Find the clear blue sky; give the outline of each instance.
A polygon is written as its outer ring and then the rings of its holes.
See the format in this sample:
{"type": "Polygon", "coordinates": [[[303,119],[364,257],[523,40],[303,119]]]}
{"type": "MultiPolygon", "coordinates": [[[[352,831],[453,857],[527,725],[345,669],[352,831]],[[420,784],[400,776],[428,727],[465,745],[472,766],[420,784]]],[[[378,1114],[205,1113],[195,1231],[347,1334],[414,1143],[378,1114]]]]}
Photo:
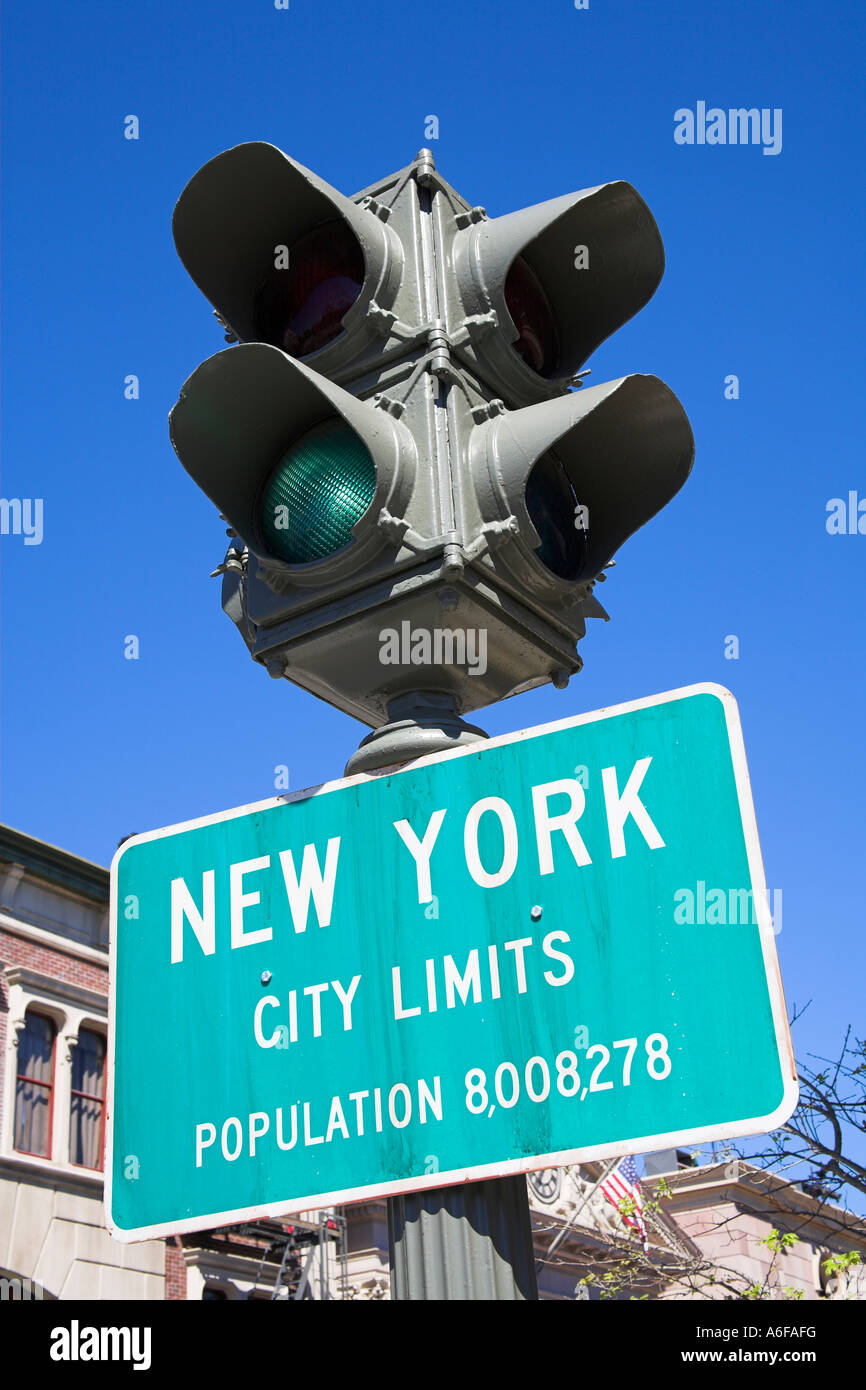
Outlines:
{"type": "Polygon", "coordinates": [[[294,790],[337,775],[365,729],[285,682],[273,682],[250,661],[207,573],[223,558],[224,526],[175,459],[165,419],[191,369],[223,345],[221,330],[175,255],[169,223],[176,196],[196,169],[217,152],[252,138],[275,143],[348,194],[408,162],[428,143],[445,178],[493,215],[616,178],[631,180],[652,208],[666,245],[667,273],[652,303],[591,359],[593,383],[639,370],[659,374],[683,400],[698,442],[694,475],[672,505],[624,548],[602,596],[613,622],[591,624],[583,672],[563,694],[546,687],[478,715],[494,734],[707,679],[730,686],[740,704],[769,885],[784,894],[780,952],[789,1004],[815,1001],[796,1031],[798,1050],[834,1050],[848,1020],[864,1031],[864,535],[827,535],[827,499],[866,491],[862,420],[862,5],[749,0],[710,5],[687,0],[593,0],[584,12],[567,0],[532,3],[295,0],[282,12],[268,0],[215,0],[202,4],[6,1],[3,19],[3,496],[44,498],[43,544],[3,537],[3,820],[107,865],[119,837],[273,795],[273,767],[287,763],[294,790]],[[783,109],[783,150],[675,144],[674,111],[697,105],[783,109]],[[124,400],[126,374],[140,376],[141,400],[124,400]],[[125,635],[140,637],[140,660],[124,660],[125,635]],[[140,140],[122,138],[126,115],[140,117],[140,140]],[[724,400],[724,378],[739,376],[740,400],[724,400]],[[739,660],[724,660],[725,637],[739,637],[739,660]],[[424,139],[427,115],[439,116],[439,140],[424,139]]]}

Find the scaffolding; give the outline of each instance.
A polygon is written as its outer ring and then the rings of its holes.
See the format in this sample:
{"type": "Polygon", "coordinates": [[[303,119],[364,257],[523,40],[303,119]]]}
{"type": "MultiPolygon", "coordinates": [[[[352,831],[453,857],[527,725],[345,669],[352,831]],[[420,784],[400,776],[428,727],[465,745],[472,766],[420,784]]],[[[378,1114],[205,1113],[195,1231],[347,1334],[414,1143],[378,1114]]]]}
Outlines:
{"type": "Polygon", "coordinates": [[[225,1248],[230,1245],[232,1253],[260,1254],[259,1267],[246,1299],[261,1299],[265,1290],[270,1301],[288,1301],[346,1299],[348,1294],[347,1253],[347,1220],[338,1209],[318,1211],[314,1220],[296,1219],[285,1222],[274,1219],[265,1219],[217,1228],[207,1233],[202,1242],[213,1248],[225,1248]],[[331,1279],[331,1253],[335,1254],[336,1280],[331,1279]]]}

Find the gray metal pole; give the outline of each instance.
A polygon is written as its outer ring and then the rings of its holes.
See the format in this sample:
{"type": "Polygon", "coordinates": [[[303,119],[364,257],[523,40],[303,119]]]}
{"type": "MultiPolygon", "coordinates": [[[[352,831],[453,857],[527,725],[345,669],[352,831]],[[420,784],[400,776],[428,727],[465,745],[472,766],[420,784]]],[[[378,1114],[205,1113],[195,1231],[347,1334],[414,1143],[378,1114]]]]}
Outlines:
{"type": "Polygon", "coordinates": [[[497,1177],[483,1183],[464,1183],[459,1187],[439,1187],[432,1191],[388,1199],[388,1240],[391,1257],[391,1298],[435,1298],[453,1300],[537,1300],[538,1294],[527,1185],[523,1172],[514,1177],[497,1177]]]}
{"type": "MultiPolygon", "coordinates": [[[[388,1212],[392,1300],[537,1300],[538,1294],[527,1186],[523,1174],[389,1198],[388,1212]]],[[[452,697],[430,692],[400,696],[389,705],[390,722],[365,739],[346,767],[347,775],[397,766],[429,753],[462,746],[488,737],[479,728],[466,724],[455,712],[452,697]]]]}
{"type": "Polygon", "coordinates": [[[526,1179],[521,1175],[389,1198],[388,1207],[392,1300],[537,1300],[538,1294],[526,1179]]]}

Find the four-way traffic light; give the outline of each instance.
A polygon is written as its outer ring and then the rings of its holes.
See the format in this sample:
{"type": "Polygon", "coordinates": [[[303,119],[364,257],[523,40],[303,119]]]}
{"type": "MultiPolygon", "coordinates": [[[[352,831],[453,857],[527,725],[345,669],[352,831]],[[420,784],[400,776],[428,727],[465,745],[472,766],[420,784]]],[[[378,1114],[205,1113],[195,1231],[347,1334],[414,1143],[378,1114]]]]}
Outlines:
{"type": "Polygon", "coordinates": [[[588,616],[605,616],[592,591],[622,543],[673,497],[692,468],[693,440],[685,412],[669,389],[653,376],[631,376],[578,391],[580,368],[598,345],[649,301],[663,274],[664,251],[652,214],[629,183],[609,183],[494,219],[466,203],[440,176],[425,149],[410,166],[350,200],[271,145],[251,142],[218,155],[192,178],[174,210],[174,233],[180,257],[236,345],[207,360],[187,381],[171,417],[171,439],[184,466],[230,524],[234,539],[223,566],[223,602],[256,660],[375,728],[394,716],[394,700],[422,690],[450,704],[458,715],[551,680],[560,687],[583,665],[576,649],[588,616]],[[459,637],[485,631],[485,664],[461,662],[459,637]],[[449,631],[451,660],[433,660],[423,635],[449,631]],[[384,636],[399,630],[405,639],[395,648],[384,636]]]}

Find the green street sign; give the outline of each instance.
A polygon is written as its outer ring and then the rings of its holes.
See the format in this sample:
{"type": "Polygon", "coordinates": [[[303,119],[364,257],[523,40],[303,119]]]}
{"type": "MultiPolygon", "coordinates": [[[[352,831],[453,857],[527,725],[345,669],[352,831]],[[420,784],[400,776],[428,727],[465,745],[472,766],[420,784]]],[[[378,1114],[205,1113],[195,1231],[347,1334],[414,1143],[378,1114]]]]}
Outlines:
{"type": "Polygon", "coordinates": [[[767,1131],[783,1123],[796,1105],[797,1085],[737,708],[729,691],[702,684],[425,758],[396,772],[360,776],[131,838],[112,863],[111,1051],[106,1206],[111,1233],[127,1240],[598,1158],[767,1131]]]}

